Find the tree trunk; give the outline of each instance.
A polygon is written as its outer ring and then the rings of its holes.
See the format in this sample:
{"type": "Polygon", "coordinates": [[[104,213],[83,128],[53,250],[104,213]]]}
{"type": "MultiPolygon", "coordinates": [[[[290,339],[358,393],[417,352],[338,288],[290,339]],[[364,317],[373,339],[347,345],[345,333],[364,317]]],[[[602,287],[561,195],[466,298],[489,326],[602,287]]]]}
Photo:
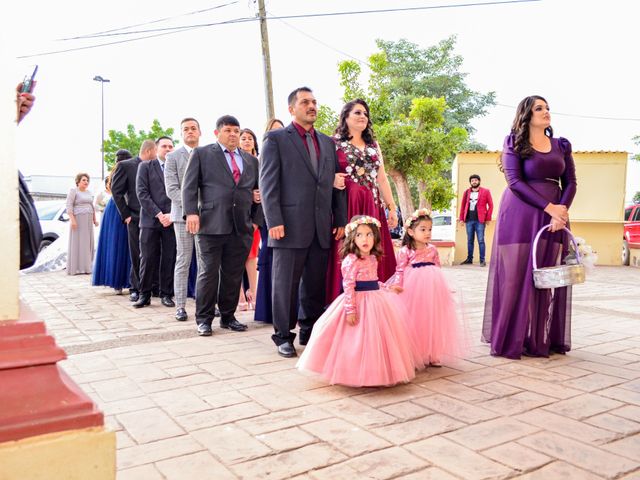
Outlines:
{"type": "Polygon", "coordinates": [[[391,178],[395,185],[402,217],[403,219],[408,217],[415,210],[408,181],[404,175],[400,171],[390,168],[386,171],[391,178]]]}
{"type": "Polygon", "coordinates": [[[429,210],[431,210],[431,204],[426,198],[424,194],[428,187],[426,183],[427,182],[421,181],[418,182],[419,200],[419,208],[421,209],[425,208],[429,210]]]}

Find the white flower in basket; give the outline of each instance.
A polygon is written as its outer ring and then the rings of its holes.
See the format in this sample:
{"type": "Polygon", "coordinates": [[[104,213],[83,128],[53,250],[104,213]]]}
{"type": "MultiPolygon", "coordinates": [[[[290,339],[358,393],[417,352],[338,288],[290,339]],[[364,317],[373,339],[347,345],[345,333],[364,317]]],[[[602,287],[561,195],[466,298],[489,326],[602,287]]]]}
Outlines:
{"type": "MultiPolygon", "coordinates": [[[[591,246],[587,244],[585,239],[581,237],[574,237],[577,247],[577,251],[579,255],[580,262],[588,272],[594,269],[598,259],[598,255],[591,246]]],[[[565,258],[565,263],[569,265],[575,265],[579,263],[576,257],[574,244],[570,242],[570,253],[565,258]]]]}

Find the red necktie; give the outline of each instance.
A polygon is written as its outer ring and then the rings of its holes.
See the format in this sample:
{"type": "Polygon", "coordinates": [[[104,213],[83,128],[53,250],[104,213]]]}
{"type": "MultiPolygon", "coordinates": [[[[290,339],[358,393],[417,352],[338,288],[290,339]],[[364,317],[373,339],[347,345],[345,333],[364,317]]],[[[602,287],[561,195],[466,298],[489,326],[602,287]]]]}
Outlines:
{"type": "Polygon", "coordinates": [[[230,151],[228,151],[231,161],[232,172],[235,183],[237,184],[239,181],[241,174],[239,167],[235,159],[234,153],[230,151]]]}

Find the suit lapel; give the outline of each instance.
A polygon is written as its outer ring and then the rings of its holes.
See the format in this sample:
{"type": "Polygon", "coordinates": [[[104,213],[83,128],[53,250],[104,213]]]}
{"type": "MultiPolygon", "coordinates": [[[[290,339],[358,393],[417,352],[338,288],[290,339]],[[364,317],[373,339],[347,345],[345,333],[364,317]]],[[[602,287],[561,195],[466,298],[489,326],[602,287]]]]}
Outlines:
{"type": "Polygon", "coordinates": [[[164,183],[164,176],[159,160],[155,159],[151,161],[151,165],[152,169],[159,178],[161,181],[163,185],[164,183]]]}
{"type": "MultiPolygon", "coordinates": [[[[318,176],[315,171],[311,163],[311,159],[306,147],[296,128],[291,124],[287,129],[288,134],[290,139],[302,157],[304,161],[306,166],[310,172],[317,181],[318,176]]],[[[320,172],[320,165],[319,170],[320,172]]]]}
{"type": "Polygon", "coordinates": [[[233,184],[235,185],[235,181],[233,177],[233,174],[226,159],[226,157],[220,145],[216,143],[217,144],[213,144],[213,152],[214,160],[219,164],[219,168],[227,172],[228,176],[233,184]]]}

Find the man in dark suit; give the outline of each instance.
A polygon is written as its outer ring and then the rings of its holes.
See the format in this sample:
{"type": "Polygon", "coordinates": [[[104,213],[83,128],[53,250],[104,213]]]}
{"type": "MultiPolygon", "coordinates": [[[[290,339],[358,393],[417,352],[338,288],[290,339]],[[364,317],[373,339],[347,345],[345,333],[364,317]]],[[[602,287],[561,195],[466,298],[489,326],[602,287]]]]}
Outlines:
{"type": "Polygon", "coordinates": [[[136,190],[141,207],[140,214],[140,296],[133,306],[139,308],[149,305],[154,281],[158,276],[158,266],[160,271],[159,291],[162,304],[167,307],[174,307],[173,296],[173,277],[176,255],[176,241],[170,216],[171,206],[171,201],[166,193],[164,179],[164,166],[167,153],[173,150],[173,139],[164,136],[155,141],[159,158],[139,163],[136,184],[136,190]]]}
{"type": "Polygon", "coordinates": [[[295,120],[285,128],[269,132],[262,149],[260,183],[262,202],[269,231],[269,247],[273,247],[272,283],[273,319],[275,332],[272,338],[281,356],[292,357],[297,355],[293,342],[295,334],[291,332],[299,322],[300,328],[300,345],[306,345],[315,322],[324,310],[325,284],[332,234],[338,239],[343,236],[347,213],[346,192],[333,187],[335,174],[339,168],[335,145],[330,138],[314,130],[313,125],[317,117],[317,103],[312,91],[305,86],[293,91],[288,97],[289,110],[295,120]],[[300,295],[298,313],[298,291],[300,295]]]}
{"type": "Polygon", "coordinates": [[[217,302],[220,312],[220,327],[243,332],[247,327],[235,318],[244,267],[252,243],[254,228],[262,224],[262,211],[259,204],[253,202],[253,190],[258,188],[258,162],[256,158],[239,149],[240,125],[235,117],[227,115],[217,119],[215,133],[218,139],[217,143],[194,149],[188,162],[182,185],[183,210],[186,220],[187,231],[196,235],[196,248],[198,264],[198,274],[196,286],[196,318],[198,335],[209,336],[213,333],[211,327],[217,302]]]}
{"type": "Polygon", "coordinates": [[[138,301],[140,288],[140,251],[139,240],[140,232],[139,228],[140,210],[140,205],[136,191],[136,178],[139,164],[143,161],[148,161],[156,158],[157,148],[153,140],[145,140],[141,145],[138,157],[119,162],[111,180],[111,187],[112,195],[122,221],[127,225],[129,250],[131,259],[130,282],[130,300],[134,302],[138,301]]]}

